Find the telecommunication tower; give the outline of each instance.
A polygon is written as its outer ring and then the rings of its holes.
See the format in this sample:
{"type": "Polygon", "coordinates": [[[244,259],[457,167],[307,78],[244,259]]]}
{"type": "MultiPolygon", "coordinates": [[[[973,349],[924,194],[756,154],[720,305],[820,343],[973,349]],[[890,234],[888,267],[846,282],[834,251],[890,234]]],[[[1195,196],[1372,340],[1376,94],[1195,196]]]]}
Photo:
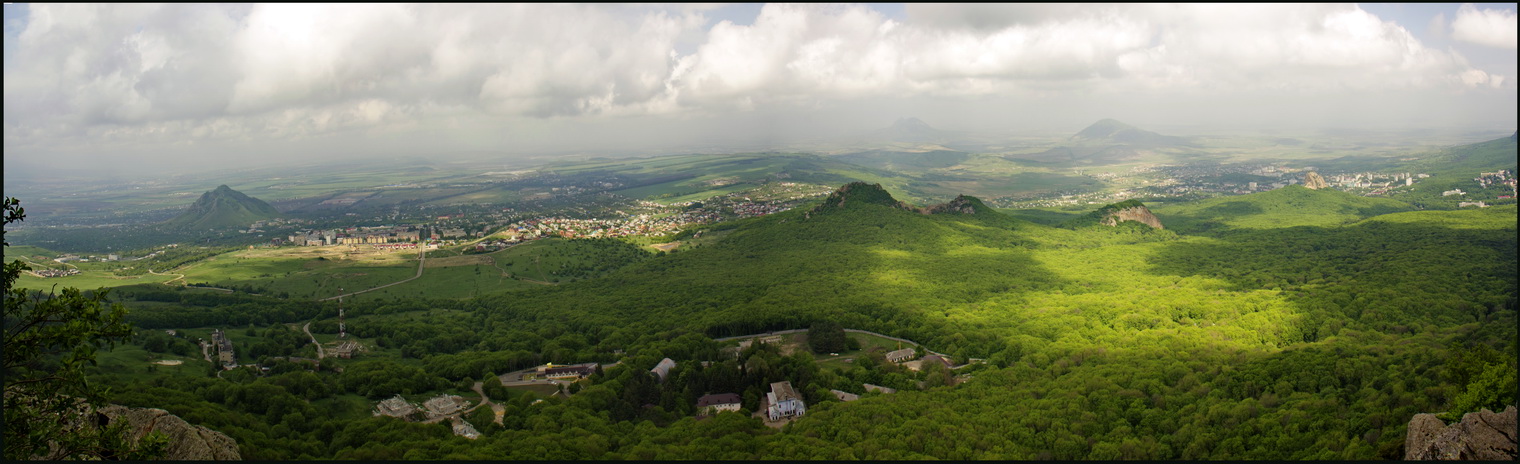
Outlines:
{"type": "Polygon", "coordinates": [[[344,311],[342,305],[342,296],[343,289],[339,287],[340,295],[338,299],[339,318],[340,338],[346,338],[346,327],[344,319],[344,311]]]}

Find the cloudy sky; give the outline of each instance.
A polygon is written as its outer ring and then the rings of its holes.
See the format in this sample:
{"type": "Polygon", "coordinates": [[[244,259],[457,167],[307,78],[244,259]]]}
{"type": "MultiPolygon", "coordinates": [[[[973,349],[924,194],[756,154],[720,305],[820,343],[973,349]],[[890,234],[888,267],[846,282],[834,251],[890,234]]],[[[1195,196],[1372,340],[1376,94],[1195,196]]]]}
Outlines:
{"type": "Polygon", "coordinates": [[[1075,132],[1098,118],[1112,117],[1144,127],[1250,132],[1265,128],[1514,130],[1517,110],[1516,4],[1138,5],[745,4],[741,5],[144,5],[6,4],[4,8],[4,141],[6,177],[42,166],[137,167],[167,163],[212,165],[362,157],[641,151],[752,143],[865,132],[906,116],[918,117],[939,128],[1023,135],[1075,132]]]}

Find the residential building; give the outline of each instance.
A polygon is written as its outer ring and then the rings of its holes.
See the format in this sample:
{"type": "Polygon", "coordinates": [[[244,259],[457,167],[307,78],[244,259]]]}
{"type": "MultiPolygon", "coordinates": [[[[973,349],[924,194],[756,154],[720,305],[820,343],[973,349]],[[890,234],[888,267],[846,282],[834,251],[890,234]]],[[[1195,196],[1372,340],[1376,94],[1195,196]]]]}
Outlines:
{"type": "Polygon", "coordinates": [[[886,359],[891,362],[898,363],[909,361],[915,358],[915,349],[911,348],[907,348],[905,349],[901,349],[889,352],[886,355],[886,359]]]}
{"type": "Polygon", "coordinates": [[[898,390],[888,387],[885,387],[872,384],[863,384],[863,387],[868,391],[876,391],[880,392],[884,394],[889,394],[894,393],[898,390]]]}
{"type": "Polygon", "coordinates": [[[794,390],[789,381],[771,383],[772,391],[767,393],[767,413],[770,420],[775,421],[784,418],[800,416],[805,414],[806,406],[800,395],[794,390]]]}
{"type": "Polygon", "coordinates": [[[398,394],[392,398],[384,400],[377,404],[374,414],[376,416],[385,416],[394,417],[410,421],[415,419],[415,415],[419,412],[418,408],[414,405],[408,402],[398,394]]]}
{"type": "Polygon", "coordinates": [[[739,411],[741,408],[741,399],[740,395],[733,393],[706,394],[697,400],[696,407],[699,414],[705,414],[710,415],[725,411],[739,411]]]}
{"type": "Polygon", "coordinates": [[[469,404],[463,397],[456,395],[448,395],[444,394],[427,400],[423,405],[426,409],[427,414],[430,419],[438,417],[451,415],[459,412],[467,408],[469,404]]]}

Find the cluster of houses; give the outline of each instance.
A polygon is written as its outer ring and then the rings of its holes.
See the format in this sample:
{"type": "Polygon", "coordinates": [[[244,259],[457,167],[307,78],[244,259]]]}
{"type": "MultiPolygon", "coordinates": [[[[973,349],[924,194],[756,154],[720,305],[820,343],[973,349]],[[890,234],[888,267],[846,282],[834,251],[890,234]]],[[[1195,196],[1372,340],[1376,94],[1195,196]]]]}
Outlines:
{"type": "Polygon", "coordinates": [[[28,272],[39,277],[62,277],[80,274],[80,270],[73,268],[69,268],[65,269],[42,269],[28,272]]]}
{"type": "MultiPolygon", "coordinates": [[[[806,406],[805,402],[788,381],[771,383],[771,391],[766,393],[765,412],[765,417],[772,422],[800,416],[806,414],[806,406]]],[[[727,411],[736,412],[741,409],[742,401],[741,396],[735,393],[718,393],[701,396],[695,404],[699,415],[711,415],[727,411]]]]}
{"type": "Polygon", "coordinates": [[[479,437],[479,432],[470,424],[458,416],[470,408],[470,402],[457,395],[440,395],[424,401],[421,406],[408,401],[399,394],[391,398],[381,401],[376,404],[373,415],[398,418],[409,422],[424,421],[432,421],[446,419],[453,421],[451,428],[455,434],[467,438],[474,439],[479,437]]]}
{"type": "Polygon", "coordinates": [[[352,227],[344,229],[316,230],[308,230],[287,236],[289,244],[299,246],[319,246],[341,244],[377,244],[400,243],[414,243],[421,240],[421,230],[408,226],[396,226],[392,227],[352,227]]]}

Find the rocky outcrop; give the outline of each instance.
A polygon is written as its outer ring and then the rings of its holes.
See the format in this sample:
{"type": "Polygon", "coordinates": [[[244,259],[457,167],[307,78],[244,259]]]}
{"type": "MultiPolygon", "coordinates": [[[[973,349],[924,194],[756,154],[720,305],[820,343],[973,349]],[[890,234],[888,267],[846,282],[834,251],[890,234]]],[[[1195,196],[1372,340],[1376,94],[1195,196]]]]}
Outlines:
{"type": "Polygon", "coordinates": [[[1405,444],[1405,460],[1499,460],[1512,461],[1517,458],[1517,427],[1515,406],[1510,405],[1500,414],[1486,409],[1464,415],[1461,421],[1448,426],[1434,414],[1416,414],[1409,423],[1405,444]]]}
{"type": "Polygon", "coordinates": [[[128,424],[128,438],[134,442],[153,432],[160,432],[168,437],[168,447],[164,459],[173,460],[241,460],[236,442],[228,436],[201,426],[192,425],[180,418],[161,409],[143,408],[129,408],[118,405],[111,405],[96,412],[104,417],[107,424],[114,424],[125,420],[128,424]]]}
{"type": "Polygon", "coordinates": [[[842,208],[849,204],[874,204],[912,211],[917,210],[891,196],[880,184],[870,184],[863,182],[851,182],[841,187],[826,198],[813,212],[818,212],[829,209],[842,208]]]}
{"type": "Polygon", "coordinates": [[[921,214],[934,214],[951,213],[958,214],[973,215],[988,208],[977,198],[965,195],[960,195],[946,203],[926,207],[919,210],[921,214]]]}
{"type": "Polygon", "coordinates": [[[1303,186],[1309,189],[1321,189],[1329,187],[1328,183],[1318,173],[1311,171],[1305,175],[1303,186]]]}
{"type": "Polygon", "coordinates": [[[1101,221],[1102,224],[1110,226],[1117,226],[1118,223],[1125,221],[1133,221],[1138,222],[1159,230],[1164,228],[1159,219],[1155,216],[1144,206],[1134,206],[1120,209],[1109,212],[1101,221]]]}

